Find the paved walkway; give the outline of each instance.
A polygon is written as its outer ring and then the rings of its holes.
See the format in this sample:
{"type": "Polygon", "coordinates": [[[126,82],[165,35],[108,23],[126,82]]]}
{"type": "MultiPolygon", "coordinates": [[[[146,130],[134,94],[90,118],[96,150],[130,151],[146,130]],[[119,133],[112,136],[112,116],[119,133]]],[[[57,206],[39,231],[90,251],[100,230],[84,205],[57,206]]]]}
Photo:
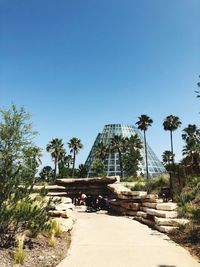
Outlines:
{"type": "Polygon", "coordinates": [[[77,213],[78,218],[72,238],[72,242],[68,257],[61,262],[57,267],[138,267],[200,267],[200,263],[193,259],[187,251],[170,240],[167,236],[149,228],[146,226],[136,221],[122,217],[110,216],[105,214],[87,213],[77,213]]]}

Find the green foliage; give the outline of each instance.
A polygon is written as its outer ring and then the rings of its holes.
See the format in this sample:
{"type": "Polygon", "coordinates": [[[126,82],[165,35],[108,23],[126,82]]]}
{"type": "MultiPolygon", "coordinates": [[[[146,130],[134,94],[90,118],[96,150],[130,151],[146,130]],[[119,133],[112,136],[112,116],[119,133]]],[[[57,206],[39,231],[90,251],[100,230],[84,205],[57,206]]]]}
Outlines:
{"type": "Polygon", "coordinates": [[[95,160],[94,160],[91,167],[91,171],[93,174],[93,176],[100,177],[105,177],[106,175],[104,164],[102,160],[97,159],[95,160]]]}
{"type": "Polygon", "coordinates": [[[137,176],[137,174],[139,170],[139,164],[142,159],[141,155],[140,150],[142,147],[142,143],[139,138],[137,134],[133,135],[128,139],[127,137],[126,142],[126,150],[122,158],[123,162],[124,171],[125,175],[130,176],[137,176]]]}
{"type": "Polygon", "coordinates": [[[137,179],[135,184],[132,188],[133,191],[146,191],[153,192],[159,194],[161,190],[162,187],[165,187],[169,185],[169,176],[167,175],[161,175],[154,178],[152,178],[147,181],[144,177],[140,177],[137,179]]]}
{"type": "Polygon", "coordinates": [[[78,176],[79,178],[83,178],[87,177],[87,175],[88,169],[86,165],[82,164],[80,164],[78,170],[78,176]]]}
{"type": "Polygon", "coordinates": [[[15,262],[17,264],[23,264],[25,260],[26,256],[25,252],[24,251],[24,235],[22,236],[18,236],[17,239],[17,249],[14,256],[15,262]]]}
{"type": "Polygon", "coordinates": [[[39,175],[40,175],[40,179],[43,181],[50,182],[52,179],[53,181],[54,176],[54,172],[51,167],[52,166],[44,166],[39,175]]]}
{"type": "Polygon", "coordinates": [[[29,196],[33,191],[35,180],[34,174],[36,173],[41,154],[40,149],[35,146],[32,141],[33,138],[36,133],[32,130],[32,126],[29,120],[30,117],[23,108],[18,110],[15,105],[12,105],[10,109],[5,111],[0,109],[1,120],[0,121],[0,219],[0,242],[1,246],[7,245],[11,243],[16,233],[21,231],[24,229],[31,229],[32,224],[39,232],[39,228],[43,227],[48,219],[46,208],[32,208],[33,200],[31,200],[29,196]]]}

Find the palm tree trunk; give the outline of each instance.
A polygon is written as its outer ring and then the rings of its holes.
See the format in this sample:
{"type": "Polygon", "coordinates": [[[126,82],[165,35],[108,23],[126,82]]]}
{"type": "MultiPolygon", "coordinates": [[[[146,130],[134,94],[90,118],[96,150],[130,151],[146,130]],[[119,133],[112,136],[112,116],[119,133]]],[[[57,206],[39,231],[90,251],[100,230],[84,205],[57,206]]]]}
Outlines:
{"type": "Polygon", "coordinates": [[[119,156],[120,169],[121,173],[121,178],[123,178],[123,169],[122,156],[120,149],[118,152],[119,156]]]}
{"type": "Polygon", "coordinates": [[[170,136],[171,146],[172,160],[173,166],[174,164],[174,157],[173,148],[173,144],[172,131],[170,131],[170,136]]]}
{"type": "Polygon", "coordinates": [[[75,161],[76,156],[75,149],[73,152],[73,164],[72,173],[72,177],[74,177],[75,161]]]}
{"type": "Polygon", "coordinates": [[[55,158],[55,166],[54,171],[55,169],[54,178],[56,181],[57,168],[57,158],[55,158]]]}
{"type": "Polygon", "coordinates": [[[145,152],[146,166],[146,173],[147,181],[149,179],[148,164],[147,150],[146,137],[146,133],[144,130],[144,138],[145,152]]]}
{"type": "Polygon", "coordinates": [[[175,170],[174,159],[173,146],[173,142],[172,131],[170,131],[170,137],[171,145],[172,161],[172,172],[170,172],[170,193],[173,200],[173,180],[172,182],[173,178],[173,174],[175,177],[175,170]]]}

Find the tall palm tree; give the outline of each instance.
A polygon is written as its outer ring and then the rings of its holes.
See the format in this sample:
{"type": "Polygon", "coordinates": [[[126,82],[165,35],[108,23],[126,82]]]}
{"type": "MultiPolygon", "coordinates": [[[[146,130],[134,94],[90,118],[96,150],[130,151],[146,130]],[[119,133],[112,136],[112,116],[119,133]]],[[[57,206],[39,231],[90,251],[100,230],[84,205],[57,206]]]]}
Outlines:
{"type": "Polygon", "coordinates": [[[123,178],[123,170],[122,153],[124,152],[126,148],[127,140],[120,135],[115,135],[111,138],[109,148],[112,154],[113,153],[118,153],[120,166],[121,178],[123,178]]]}
{"type": "MultiPolygon", "coordinates": [[[[181,125],[182,124],[178,116],[170,115],[166,117],[163,123],[163,126],[164,130],[169,131],[170,131],[170,136],[171,150],[172,158],[172,162],[173,170],[175,167],[174,160],[174,156],[173,141],[173,137],[172,135],[173,131],[177,130],[181,125]]],[[[172,175],[170,172],[170,192],[173,199],[173,186],[172,175]]]]}
{"type": "Polygon", "coordinates": [[[182,124],[179,118],[179,117],[172,115],[170,115],[166,117],[163,123],[164,130],[169,131],[170,131],[170,138],[171,146],[172,160],[173,166],[174,164],[174,159],[173,142],[173,137],[172,135],[173,131],[177,130],[181,125],[182,124]]]}
{"type": "Polygon", "coordinates": [[[144,141],[145,151],[146,167],[146,175],[147,179],[149,179],[148,164],[147,146],[146,136],[146,132],[151,125],[152,127],[153,120],[148,116],[144,114],[137,118],[140,120],[136,122],[136,124],[141,131],[143,131],[144,135],[144,141]]]}
{"type": "Polygon", "coordinates": [[[76,156],[83,147],[83,143],[82,145],[81,140],[75,137],[73,137],[68,143],[68,145],[70,149],[70,153],[73,153],[73,164],[72,173],[72,177],[74,176],[74,172],[75,164],[76,156]]]}
{"type": "Polygon", "coordinates": [[[56,180],[57,169],[58,163],[62,156],[65,152],[64,148],[64,144],[62,143],[62,139],[60,139],[56,138],[51,140],[49,144],[48,144],[46,148],[47,152],[50,152],[51,154],[51,156],[54,161],[54,177],[56,180]]]}

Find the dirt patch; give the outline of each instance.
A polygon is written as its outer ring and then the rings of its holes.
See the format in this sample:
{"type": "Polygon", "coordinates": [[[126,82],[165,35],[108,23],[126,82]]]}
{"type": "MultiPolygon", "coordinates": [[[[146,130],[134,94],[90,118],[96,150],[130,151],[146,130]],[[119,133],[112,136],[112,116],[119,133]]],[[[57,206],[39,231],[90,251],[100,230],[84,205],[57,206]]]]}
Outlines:
{"type": "MultiPolygon", "coordinates": [[[[25,245],[25,252],[27,256],[23,265],[23,267],[31,267],[35,266],[42,267],[53,267],[57,265],[62,259],[66,257],[68,249],[70,245],[71,240],[71,236],[70,233],[63,233],[62,237],[60,238],[56,238],[56,243],[55,247],[51,247],[49,244],[49,239],[41,235],[38,238],[26,240],[25,245]]],[[[3,267],[9,267],[14,266],[14,254],[15,248],[11,248],[7,249],[0,249],[0,266],[3,267]]]]}
{"type": "Polygon", "coordinates": [[[186,228],[177,230],[167,235],[174,241],[180,245],[185,248],[194,256],[199,260],[200,260],[200,228],[196,231],[191,234],[191,230],[187,227],[186,228]]]}

